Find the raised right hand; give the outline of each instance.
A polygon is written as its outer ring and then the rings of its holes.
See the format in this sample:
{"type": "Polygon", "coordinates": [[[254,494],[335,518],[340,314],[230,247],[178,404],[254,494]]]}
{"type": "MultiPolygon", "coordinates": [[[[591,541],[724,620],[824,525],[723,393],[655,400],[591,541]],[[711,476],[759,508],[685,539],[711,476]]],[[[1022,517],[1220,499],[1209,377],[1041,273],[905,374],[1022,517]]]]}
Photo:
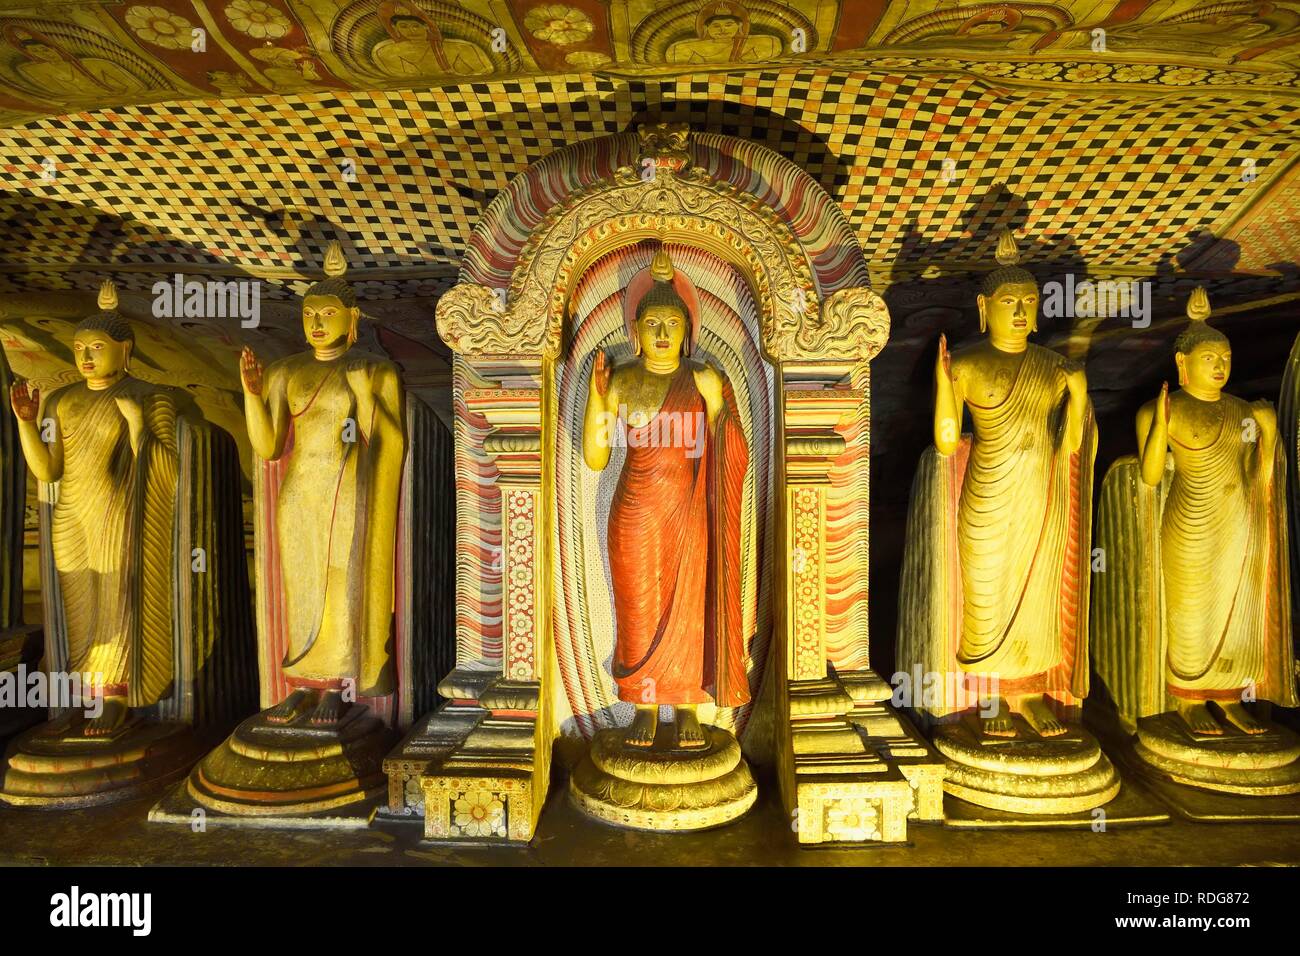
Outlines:
{"type": "Polygon", "coordinates": [[[592,372],[591,386],[599,397],[603,400],[608,393],[612,372],[603,350],[599,350],[596,354],[592,372]]]}
{"type": "Polygon", "coordinates": [[[943,378],[952,381],[951,360],[951,356],[948,350],[946,340],[946,334],[941,334],[939,342],[939,346],[936,363],[936,378],[943,378]]]}
{"type": "Polygon", "coordinates": [[[242,383],[245,391],[249,394],[260,397],[263,380],[263,366],[250,348],[246,346],[242,350],[240,358],[240,370],[242,383]]]}
{"type": "Polygon", "coordinates": [[[1169,394],[1169,386],[1167,381],[1163,382],[1160,394],[1156,402],[1156,419],[1163,429],[1168,427],[1171,410],[1171,400],[1169,394]]]}
{"type": "Polygon", "coordinates": [[[20,421],[35,421],[39,411],[39,391],[36,387],[29,388],[26,382],[19,381],[12,384],[10,393],[12,410],[20,421]]]}

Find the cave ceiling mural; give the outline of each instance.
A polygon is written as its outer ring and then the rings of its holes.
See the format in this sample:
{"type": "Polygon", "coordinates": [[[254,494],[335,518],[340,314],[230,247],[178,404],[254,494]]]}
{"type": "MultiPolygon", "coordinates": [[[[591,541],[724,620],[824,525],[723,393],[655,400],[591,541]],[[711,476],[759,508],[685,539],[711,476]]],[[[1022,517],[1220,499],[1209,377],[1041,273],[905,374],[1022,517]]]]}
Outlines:
{"type": "Polygon", "coordinates": [[[9,124],[37,115],[177,99],[214,99],[318,91],[419,89],[485,79],[595,72],[629,78],[813,61],[842,68],[955,58],[955,66],[1003,83],[1149,83],[1293,89],[1300,58],[1300,5],[1288,2],[1203,2],[1199,0],[1069,0],[1057,3],[957,3],[946,0],[746,0],[663,2],[659,0],[350,0],[43,0],[0,4],[0,109],[9,124]]]}

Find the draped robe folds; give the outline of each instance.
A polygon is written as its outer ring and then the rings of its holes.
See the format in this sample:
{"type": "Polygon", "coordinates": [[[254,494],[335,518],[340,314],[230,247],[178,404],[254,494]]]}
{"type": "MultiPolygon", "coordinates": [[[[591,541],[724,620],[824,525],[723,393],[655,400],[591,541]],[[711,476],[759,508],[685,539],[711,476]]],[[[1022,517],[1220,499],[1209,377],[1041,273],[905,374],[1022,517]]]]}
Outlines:
{"type": "Polygon", "coordinates": [[[177,407],[167,391],[126,376],[109,388],[98,392],[80,383],[58,391],[51,399],[63,442],[64,465],[51,522],[51,541],[66,625],[69,671],[91,675],[97,690],[111,696],[126,696],[128,707],[149,707],[167,695],[173,680],[173,593],[175,504],[178,476],[177,407]],[[132,454],[128,426],[115,400],[128,395],[142,405],[144,426],[138,451],[132,454]]]}
{"type": "MultiPolygon", "coordinates": [[[[365,609],[367,600],[392,600],[393,567],[367,569],[368,535],[385,533],[369,519],[375,487],[375,451],[360,424],[355,422],[356,404],[339,362],[324,377],[304,408],[292,416],[282,458],[268,466],[279,473],[278,494],[262,497],[260,527],[273,528],[279,563],[280,613],[284,637],[283,674],[290,686],[336,688],[351,679],[359,694],[378,696],[391,692],[387,661],[391,629],[371,634],[365,609]],[[355,423],[351,435],[344,436],[349,418],[355,423]],[[366,679],[381,674],[376,683],[366,679]]],[[[398,488],[386,489],[396,498],[398,488]]]]}
{"type": "Polygon", "coordinates": [[[1078,697],[1086,696],[1086,593],[1079,599],[1088,574],[1080,524],[1086,525],[1095,437],[1089,408],[1083,446],[1074,454],[1064,447],[1066,397],[1056,373],[1064,360],[1051,350],[1029,345],[1008,397],[997,406],[981,406],[968,398],[975,434],[961,487],[957,517],[963,596],[962,627],[957,659],[964,671],[998,676],[1000,694],[1034,694],[1066,689],[1078,697]]]}
{"type": "Polygon", "coordinates": [[[613,671],[620,699],[637,704],[692,705],[714,700],[719,706],[737,706],[749,700],[741,603],[740,521],[748,451],[729,383],[724,386],[724,404],[711,426],[691,369],[683,365],[677,372],[657,414],[641,428],[627,427],[627,453],[609,512],[608,546],[617,631],[613,671]]]}
{"type": "Polygon", "coordinates": [[[1086,410],[1081,446],[1072,454],[1064,445],[1068,397],[1056,374],[1064,358],[1032,343],[1027,348],[1008,397],[996,406],[981,406],[966,397],[974,425],[974,437],[964,436],[954,454],[944,456],[931,446],[922,457],[912,489],[899,599],[898,666],[912,688],[909,705],[934,719],[978,708],[987,695],[1015,696],[1046,694],[1070,707],[1088,694],[1087,637],[1092,473],[1097,437],[1090,404],[1086,410]]]}
{"type": "Polygon", "coordinates": [[[1241,399],[1222,394],[1222,415],[1218,431],[1211,444],[1197,450],[1170,439],[1175,466],[1161,517],[1160,544],[1167,640],[1167,690],[1182,699],[1238,700],[1246,687],[1254,686],[1257,697],[1296,707],[1289,629],[1285,629],[1285,527],[1278,497],[1283,494],[1284,471],[1280,454],[1253,467],[1259,446],[1243,436],[1253,424],[1251,407],[1241,399]]]}

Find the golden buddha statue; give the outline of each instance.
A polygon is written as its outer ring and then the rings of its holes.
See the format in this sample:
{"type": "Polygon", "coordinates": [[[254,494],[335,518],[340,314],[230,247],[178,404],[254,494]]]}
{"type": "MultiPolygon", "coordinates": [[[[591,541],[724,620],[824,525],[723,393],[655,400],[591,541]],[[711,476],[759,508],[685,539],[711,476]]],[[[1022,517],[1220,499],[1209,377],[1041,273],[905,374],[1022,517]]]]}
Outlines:
{"type": "Polygon", "coordinates": [[[361,700],[380,701],[396,692],[393,627],[398,506],[406,451],[405,396],[397,367],[389,360],[354,351],[361,312],[352,287],[341,277],[347,267],[337,243],[331,243],[325,259],[326,278],[309,288],[303,301],[303,332],[310,349],[264,367],[250,348],[242,350],[241,370],[248,435],[259,469],[254,495],[257,515],[264,713],[244,722],[227,743],[204,759],[190,779],[190,793],[202,804],[235,815],[261,815],[270,809],[294,815],[366,800],[383,784],[379,766],[390,740],[388,730],[361,700]]]}
{"type": "Polygon", "coordinates": [[[740,520],[748,448],[729,381],[713,366],[684,362],[696,345],[700,307],[694,287],[661,247],[649,267],[634,277],[626,292],[624,316],[637,360],[613,370],[602,351],[595,355],[582,437],[583,460],[597,472],[608,465],[613,447],[625,439],[627,451],[610,506],[607,539],[616,628],[612,669],[619,699],[635,706],[634,720],[625,732],[598,732],[587,761],[574,772],[573,784],[580,806],[601,817],[646,828],[692,829],[731,820],[750,807],[756,792],[734,737],[719,728],[701,726],[696,707],[710,701],[728,708],[749,701],[740,592],[740,520]],[[659,706],[673,708],[673,740],[659,741],[659,706]],[[651,778],[679,788],[670,801],[654,798],[651,778]],[[667,776],[652,769],[666,760],[677,769],[667,776]]]}
{"type": "Polygon", "coordinates": [[[27,465],[40,482],[60,484],[53,515],[51,535],[66,624],[70,670],[95,675],[91,692],[103,698],[102,714],[84,723],[85,736],[110,736],[125,724],[130,709],[152,706],[167,692],[172,681],[171,584],[170,556],[178,462],[175,395],[129,375],[134,336],[129,324],[116,311],[115,293],[109,285],[101,295],[101,312],[77,326],[73,347],[76,367],[85,381],[53,392],[41,408],[39,391],[19,381],[11,388],[11,400],[27,465]],[[139,598],[133,593],[132,577],[139,575],[139,598]],[[40,418],[49,424],[43,436],[40,418]],[[138,567],[131,557],[141,554],[138,567]]]}
{"type": "Polygon", "coordinates": [[[394,542],[405,440],[403,394],[398,368],[390,361],[352,353],[360,312],[352,289],[342,278],[341,252],[335,244],[325,260],[328,278],[309,289],[303,303],[304,334],[311,349],[263,368],[251,349],[244,348],[240,363],[249,438],[256,457],[270,462],[285,459],[276,502],[276,534],[281,567],[293,571],[282,576],[287,642],[283,658],[284,675],[293,692],[265,715],[273,723],[290,723],[312,704],[309,720],[318,725],[337,723],[346,707],[342,694],[348,683],[358,696],[377,697],[392,692],[393,676],[388,648],[393,604],[394,542]]]}
{"type": "Polygon", "coordinates": [[[197,755],[183,725],[210,717],[214,701],[186,699],[226,693],[234,704],[250,702],[251,683],[230,670],[234,682],[218,688],[207,672],[198,690],[192,684],[208,665],[252,660],[247,648],[230,648],[248,636],[247,609],[230,609],[231,598],[248,600],[242,552],[216,531],[214,513],[237,515],[238,484],[227,480],[214,489],[214,476],[229,477],[228,470],[197,471],[196,462],[235,464],[233,441],[218,442],[184,393],[142,381],[129,374],[135,338],[131,325],[118,311],[116,289],[106,281],[99,296],[100,312],[77,325],[72,350],[82,382],[57,389],[42,402],[39,390],[17,381],[10,392],[25,460],[42,487],[42,507],[48,507],[49,565],[43,569],[47,614],[47,660],[52,688],[61,676],[80,683],[81,700],[52,700],[49,707],[62,715],[21,740],[10,756],[3,797],[7,802],[70,806],[134,792],[133,785],[180,771],[197,755]]]}
{"type": "Polygon", "coordinates": [[[1099,540],[1112,560],[1098,588],[1093,638],[1098,670],[1110,690],[1125,728],[1138,731],[1138,754],[1169,778],[1200,787],[1272,795],[1300,792],[1300,740],[1246,705],[1259,700],[1297,707],[1285,530],[1285,456],[1278,440],[1276,413],[1267,400],[1250,403],[1223,392],[1231,374],[1231,349],[1227,337],[1207,324],[1211,305],[1200,287],[1188,302],[1189,326],[1174,343],[1180,389],[1170,394],[1167,383],[1137,414],[1138,455],[1118,460],[1105,478],[1099,516],[1099,540]]]}
{"type": "Polygon", "coordinates": [[[1087,622],[1091,483],[1096,434],[1083,368],[1028,340],[1037,327],[1039,288],[1032,274],[1018,266],[1014,239],[1008,230],[998,240],[998,268],[985,277],[977,300],[984,341],[951,355],[942,336],[935,368],[934,446],[923,458],[913,488],[900,603],[899,670],[907,674],[912,693],[899,700],[938,724],[935,744],[950,762],[947,790],[972,804],[1025,813],[1062,813],[1090,809],[1113,797],[1119,782],[1093,739],[1077,726],[1077,706],[1088,691],[1087,622]],[[987,749],[1002,740],[1022,752],[1016,773],[989,771],[987,749]],[[974,434],[961,434],[964,412],[969,411],[974,434]]]}

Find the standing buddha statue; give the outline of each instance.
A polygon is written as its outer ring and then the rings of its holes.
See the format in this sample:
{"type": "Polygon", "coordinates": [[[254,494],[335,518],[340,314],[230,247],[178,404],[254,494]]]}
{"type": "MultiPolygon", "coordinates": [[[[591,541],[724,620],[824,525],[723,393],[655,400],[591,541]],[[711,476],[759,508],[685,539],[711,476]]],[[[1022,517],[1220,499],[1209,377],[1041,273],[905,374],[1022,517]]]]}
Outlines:
{"type": "Polygon", "coordinates": [[[587,759],[574,771],[571,788],[581,807],[599,817],[649,829],[693,829],[733,820],[751,806],[757,792],[734,737],[720,728],[701,726],[696,707],[710,701],[729,708],[749,701],[741,596],[740,525],[748,449],[730,384],[713,366],[686,362],[697,342],[701,308],[694,287],[662,247],[627,287],[624,315],[636,360],[612,370],[601,351],[595,355],[582,437],[583,460],[595,471],[607,467],[622,424],[627,448],[608,517],[608,562],[616,628],[612,671],[619,699],[635,706],[635,715],[628,730],[598,732],[587,759]],[[659,706],[673,709],[672,739],[659,733],[659,706]]]}
{"type": "Polygon", "coordinates": [[[1265,399],[1250,403],[1224,392],[1233,361],[1228,338],[1207,324],[1211,309],[1204,288],[1196,289],[1188,303],[1189,324],[1174,343],[1179,389],[1171,394],[1167,384],[1137,414],[1138,455],[1119,459],[1105,478],[1099,514],[1099,540],[1110,559],[1104,581],[1099,579],[1093,637],[1098,672],[1112,693],[1122,725],[1137,733],[1137,754],[1160,775],[1201,788],[1262,795],[1300,792],[1300,738],[1269,721],[1259,702],[1298,707],[1292,645],[1285,507],[1285,460],[1272,404],[1265,399]]]}
{"type": "Polygon", "coordinates": [[[934,445],[923,458],[913,486],[900,600],[899,677],[911,689],[897,700],[937,725],[934,742],[949,762],[948,792],[972,803],[996,809],[1039,814],[1083,811],[1107,802],[1119,789],[1113,768],[1077,722],[1079,702],[1088,694],[1087,623],[1091,484],[1096,434],[1083,368],[1028,339],[1037,329],[1039,287],[1033,275],[1019,265],[1014,239],[1008,230],[998,240],[997,268],[984,277],[977,301],[984,341],[950,355],[941,336],[935,370],[934,445]],[[1019,754],[1006,772],[990,771],[990,751],[1019,754]],[[963,436],[961,425],[968,410],[974,433],[963,436]]]}
{"type": "Polygon", "coordinates": [[[392,740],[388,726],[398,685],[393,622],[398,512],[406,447],[405,396],[397,366],[385,358],[361,354],[354,348],[361,313],[353,289],[342,277],[347,266],[337,243],[330,243],[325,262],[326,278],[307,289],[302,308],[303,334],[310,349],[265,366],[248,347],[241,354],[241,373],[248,433],[257,464],[255,491],[263,712],[241,725],[224,745],[207,756],[190,778],[190,794],[203,805],[234,815],[308,814],[369,800],[383,789],[382,760],[392,740]]]}
{"type": "Polygon", "coordinates": [[[58,717],[19,740],[10,756],[3,799],[12,803],[71,806],[128,796],[146,783],[183,770],[197,755],[187,725],[210,720],[227,705],[251,705],[247,641],[247,587],[241,547],[215,527],[218,520],[237,520],[239,488],[232,441],[208,427],[184,393],[146,382],[129,373],[136,339],[130,324],[119,312],[115,287],[106,281],[99,296],[100,311],[76,326],[72,351],[81,382],[58,389],[43,400],[39,390],[19,381],[11,387],[11,401],[26,462],[41,485],[47,661],[52,674],[49,686],[80,686],[81,700],[50,701],[58,717]],[[240,662],[225,673],[226,685],[214,676],[231,662],[240,662]]]}

